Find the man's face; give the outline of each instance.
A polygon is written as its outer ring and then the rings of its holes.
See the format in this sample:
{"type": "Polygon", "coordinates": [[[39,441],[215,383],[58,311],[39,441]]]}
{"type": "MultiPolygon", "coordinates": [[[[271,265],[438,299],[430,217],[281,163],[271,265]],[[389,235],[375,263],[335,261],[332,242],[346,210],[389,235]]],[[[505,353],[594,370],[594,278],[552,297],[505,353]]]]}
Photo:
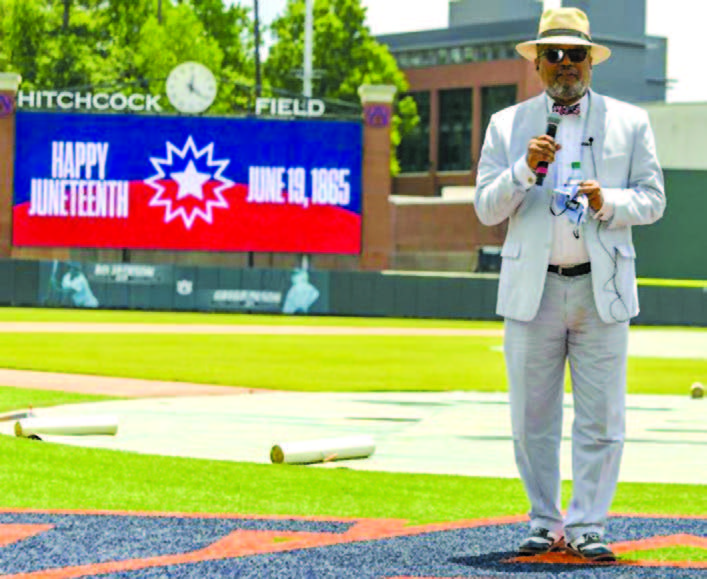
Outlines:
{"type": "Polygon", "coordinates": [[[590,86],[592,73],[591,56],[591,49],[586,46],[587,54],[582,62],[573,62],[571,56],[577,57],[585,47],[565,45],[539,45],[536,63],[539,75],[549,95],[557,102],[561,104],[571,104],[579,100],[586,92],[590,86]],[[555,62],[558,56],[562,56],[562,60],[555,62]]]}

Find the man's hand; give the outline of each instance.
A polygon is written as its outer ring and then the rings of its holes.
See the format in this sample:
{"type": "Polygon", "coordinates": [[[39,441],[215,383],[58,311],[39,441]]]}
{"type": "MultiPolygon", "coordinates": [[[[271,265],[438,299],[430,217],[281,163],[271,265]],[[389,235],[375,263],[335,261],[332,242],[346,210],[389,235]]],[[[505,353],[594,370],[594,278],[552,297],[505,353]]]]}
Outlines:
{"type": "Polygon", "coordinates": [[[592,180],[586,180],[581,182],[577,191],[578,195],[584,195],[588,198],[589,206],[595,211],[599,211],[603,206],[603,196],[600,184],[596,181],[592,180]]]}
{"type": "Polygon", "coordinates": [[[529,143],[526,158],[529,168],[535,172],[539,162],[544,161],[549,164],[555,161],[555,153],[562,148],[553,138],[547,135],[543,135],[538,137],[531,139],[529,143]]]}

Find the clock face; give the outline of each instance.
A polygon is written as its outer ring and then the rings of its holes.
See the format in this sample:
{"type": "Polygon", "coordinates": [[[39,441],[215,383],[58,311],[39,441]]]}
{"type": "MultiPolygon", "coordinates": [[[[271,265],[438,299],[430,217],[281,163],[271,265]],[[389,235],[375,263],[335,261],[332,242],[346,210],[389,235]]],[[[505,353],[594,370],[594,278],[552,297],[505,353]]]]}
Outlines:
{"type": "Polygon", "coordinates": [[[195,62],[185,62],[176,66],[170,73],[166,82],[166,92],[170,102],[179,111],[185,113],[201,113],[210,107],[217,95],[217,82],[211,71],[202,64],[195,62]]]}

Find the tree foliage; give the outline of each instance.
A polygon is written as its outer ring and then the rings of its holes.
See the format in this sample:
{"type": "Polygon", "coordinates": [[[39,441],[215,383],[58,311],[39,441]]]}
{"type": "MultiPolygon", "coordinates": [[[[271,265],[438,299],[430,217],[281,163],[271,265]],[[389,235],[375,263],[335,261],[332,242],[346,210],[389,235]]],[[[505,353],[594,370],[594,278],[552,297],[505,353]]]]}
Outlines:
{"type": "MultiPolygon", "coordinates": [[[[316,73],[313,82],[313,95],[324,98],[336,99],[358,103],[358,88],[363,84],[388,84],[396,87],[399,96],[408,91],[408,83],[387,47],[376,41],[366,23],[366,10],[359,0],[313,0],[313,67],[316,73]]],[[[302,66],[304,55],[305,0],[288,0],[284,14],[273,22],[272,29],[274,40],[265,65],[265,73],[268,83],[298,94],[302,93],[302,66]]],[[[393,147],[400,143],[401,137],[413,128],[418,119],[415,101],[407,97],[399,100],[393,123],[393,147]]],[[[392,169],[395,174],[400,170],[397,160],[393,154],[392,169]]]]}
{"type": "MultiPolygon", "coordinates": [[[[0,70],[19,72],[23,78],[22,89],[120,90],[127,93],[135,91],[164,93],[164,80],[175,65],[186,60],[195,60],[209,67],[220,80],[219,95],[209,112],[226,113],[252,109],[255,80],[253,13],[243,0],[0,0],[0,70]]],[[[361,84],[393,84],[402,95],[407,89],[407,82],[387,48],[376,41],[366,23],[366,10],[359,0],[314,0],[314,68],[317,73],[313,83],[313,96],[359,104],[358,89],[361,84]]],[[[284,13],[272,25],[273,42],[264,65],[264,91],[284,90],[299,95],[302,90],[305,0],[288,0],[284,13]]],[[[399,100],[393,123],[393,141],[395,146],[417,120],[416,107],[411,98],[399,100]]]]}
{"type": "Polygon", "coordinates": [[[174,65],[187,60],[199,61],[211,69],[218,78],[225,78],[227,83],[211,111],[229,112],[234,110],[229,83],[236,80],[241,84],[247,81],[252,60],[247,51],[248,11],[238,6],[225,7],[220,0],[196,0],[179,2],[170,0],[0,0],[0,64],[3,70],[19,72],[23,78],[22,89],[64,89],[89,90],[108,87],[128,93],[135,91],[163,92],[165,79],[174,65]]]}

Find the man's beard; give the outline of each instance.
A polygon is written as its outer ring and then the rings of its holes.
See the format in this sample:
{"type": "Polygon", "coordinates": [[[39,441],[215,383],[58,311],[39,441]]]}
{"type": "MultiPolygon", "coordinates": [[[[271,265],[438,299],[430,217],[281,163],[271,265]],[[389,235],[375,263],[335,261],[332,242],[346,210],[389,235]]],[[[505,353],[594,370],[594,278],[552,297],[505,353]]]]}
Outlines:
{"type": "Polygon", "coordinates": [[[587,91],[589,83],[579,79],[575,82],[570,84],[561,83],[559,80],[546,88],[547,92],[555,101],[567,103],[572,103],[582,98],[587,91]]]}

